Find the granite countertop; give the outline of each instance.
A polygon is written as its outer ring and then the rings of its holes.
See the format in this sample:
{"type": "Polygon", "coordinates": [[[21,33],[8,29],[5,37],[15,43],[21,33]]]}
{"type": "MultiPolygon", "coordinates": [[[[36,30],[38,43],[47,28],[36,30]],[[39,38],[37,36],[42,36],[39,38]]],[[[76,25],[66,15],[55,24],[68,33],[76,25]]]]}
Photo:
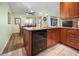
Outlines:
{"type": "Polygon", "coordinates": [[[39,30],[49,29],[56,28],[61,28],[59,27],[24,27],[24,29],[32,31],[39,30]]]}
{"type": "Polygon", "coordinates": [[[31,31],[41,30],[50,29],[61,28],[73,29],[79,29],[78,27],[25,27],[22,29],[25,29],[31,31]]]}

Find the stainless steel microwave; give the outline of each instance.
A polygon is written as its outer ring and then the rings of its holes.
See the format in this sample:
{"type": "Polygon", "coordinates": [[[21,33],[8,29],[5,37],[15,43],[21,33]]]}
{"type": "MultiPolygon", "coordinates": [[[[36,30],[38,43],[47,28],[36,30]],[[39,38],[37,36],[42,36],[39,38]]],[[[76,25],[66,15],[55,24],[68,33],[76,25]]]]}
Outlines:
{"type": "Polygon", "coordinates": [[[73,21],[63,21],[62,24],[63,27],[73,27],[73,21]]]}

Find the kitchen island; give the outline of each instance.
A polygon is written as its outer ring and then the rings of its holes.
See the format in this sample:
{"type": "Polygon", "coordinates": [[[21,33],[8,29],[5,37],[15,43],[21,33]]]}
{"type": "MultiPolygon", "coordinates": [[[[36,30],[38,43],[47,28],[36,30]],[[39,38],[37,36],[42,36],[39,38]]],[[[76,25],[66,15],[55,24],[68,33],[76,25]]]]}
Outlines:
{"type": "Polygon", "coordinates": [[[60,30],[59,32],[60,28],[59,27],[55,27],[51,28],[53,27],[44,28],[40,27],[42,28],[37,27],[33,27],[29,28],[25,27],[23,32],[23,36],[24,44],[26,51],[27,55],[32,56],[30,55],[35,55],[40,52],[47,48],[48,48],[58,43],[59,41],[59,34],[60,30]]]}
{"type": "Polygon", "coordinates": [[[35,55],[44,50],[58,43],[62,43],[77,49],[79,49],[79,37],[77,36],[79,36],[78,32],[79,33],[78,29],[79,31],[79,28],[71,27],[73,28],[69,27],[44,27],[46,28],[38,27],[29,27],[31,28],[24,27],[23,30],[24,28],[23,35],[24,44],[26,51],[27,55],[30,56],[35,55]]]}

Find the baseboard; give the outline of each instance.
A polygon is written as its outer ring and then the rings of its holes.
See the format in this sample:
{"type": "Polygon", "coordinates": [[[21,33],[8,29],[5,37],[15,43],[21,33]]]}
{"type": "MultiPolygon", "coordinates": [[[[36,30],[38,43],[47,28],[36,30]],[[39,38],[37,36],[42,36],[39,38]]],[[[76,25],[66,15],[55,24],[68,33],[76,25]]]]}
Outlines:
{"type": "Polygon", "coordinates": [[[0,54],[2,54],[6,46],[11,38],[12,38],[13,34],[13,32],[7,41],[6,41],[3,47],[0,52],[0,54]]]}

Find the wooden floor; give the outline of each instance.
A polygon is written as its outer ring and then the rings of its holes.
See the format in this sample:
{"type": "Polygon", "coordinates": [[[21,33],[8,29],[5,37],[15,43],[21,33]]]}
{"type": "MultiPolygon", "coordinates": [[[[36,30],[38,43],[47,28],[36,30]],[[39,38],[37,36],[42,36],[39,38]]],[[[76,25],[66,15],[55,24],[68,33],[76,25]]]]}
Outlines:
{"type": "Polygon", "coordinates": [[[13,35],[12,33],[12,36],[8,43],[3,52],[3,54],[6,53],[16,50],[25,46],[23,46],[23,42],[22,35],[21,37],[18,33],[14,33],[13,35]]]}
{"type": "MultiPolygon", "coordinates": [[[[12,38],[12,40],[11,38],[7,45],[2,55],[0,56],[25,56],[28,55],[24,52],[26,52],[23,45],[23,40],[22,36],[21,36],[18,34],[14,34],[12,38]]],[[[64,45],[62,44],[58,44],[56,45],[51,47],[43,51],[36,55],[37,56],[79,56],[79,51],[72,48],[64,45]]]]}

